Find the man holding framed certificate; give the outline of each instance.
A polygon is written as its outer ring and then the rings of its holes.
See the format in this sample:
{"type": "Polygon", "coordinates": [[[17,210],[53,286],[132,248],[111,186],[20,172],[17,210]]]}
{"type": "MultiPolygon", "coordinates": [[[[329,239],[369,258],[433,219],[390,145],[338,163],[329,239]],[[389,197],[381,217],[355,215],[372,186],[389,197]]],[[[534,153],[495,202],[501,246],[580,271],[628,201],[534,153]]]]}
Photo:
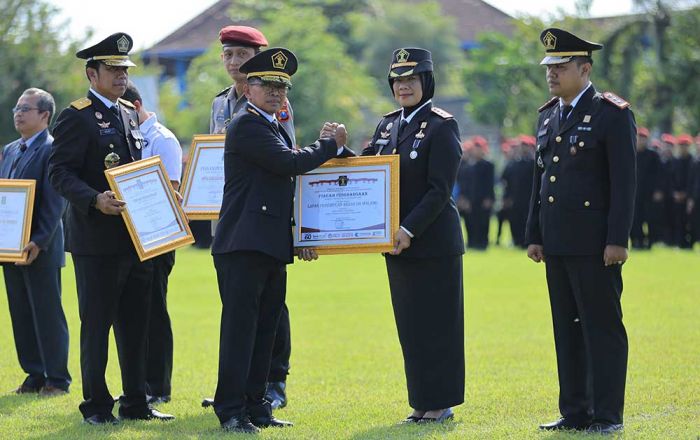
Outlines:
{"type": "Polygon", "coordinates": [[[293,261],[292,228],[292,211],[295,176],[309,171],[341,153],[348,136],[343,126],[337,127],[335,139],[324,138],[303,149],[294,149],[288,133],[279,126],[275,113],[281,108],[291,84],[291,76],[297,71],[297,60],[293,53],[283,48],[272,48],[257,54],[238,69],[248,77],[244,90],[249,103],[233,120],[227,130],[224,159],[225,173],[224,199],[212,249],[223,307],[222,312],[218,384],[215,397],[214,408],[224,430],[251,433],[268,426],[282,427],[291,425],[272,416],[270,404],[264,398],[275,333],[286,295],[286,265],[293,261]]]}
{"type": "Polygon", "coordinates": [[[126,205],[110,189],[104,170],[141,159],[144,138],[139,129],[139,119],[132,104],[121,98],[127,87],[128,77],[127,68],[135,66],[127,56],[134,42],[126,33],[116,33],[93,46],[79,51],[77,57],[86,60],[85,72],[90,84],[90,90],[86,98],[76,100],[60,114],[54,131],[55,139],[49,163],[49,178],[54,188],[70,202],[67,217],[67,249],[72,253],[75,269],[81,324],[81,366],[84,400],[79,406],[85,423],[94,425],[113,424],[119,422],[112,414],[114,402],[105,380],[110,329],[113,325],[122,372],[123,395],[120,399],[119,417],[123,419],[170,420],[173,416],[158,412],[147,405],[145,391],[146,336],[151,295],[152,261],[140,261],[121,214],[126,205]]]}
{"type": "MultiPolygon", "coordinates": [[[[68,366],[69,333],[61,301],[61,269],[65,262],[62,221],[61,217],[65,209],[65,200],[50,186],[48,178],[48,160],[53,140],[47,129],[55,110],[54,98],[48,92],[33,87],[24,91],[13,110],[14,124],[21,137],[5,147],[5,159],[0,165],[0,179],[33,179],[36,185],[30,241],[23,250],[28,253],[26,262],[8,263],[2,264],[17,354],[20,365],[27,376],[21,385],[14,391],[19,394],[36,393],[45,396],[53,396],[67,393],[71,382],[68,366]]],[[[0,205],[5,205],[6,197],[0,197],[0,205]]],[[[10,232],[3,223],[4,232],[10,232]]]]}

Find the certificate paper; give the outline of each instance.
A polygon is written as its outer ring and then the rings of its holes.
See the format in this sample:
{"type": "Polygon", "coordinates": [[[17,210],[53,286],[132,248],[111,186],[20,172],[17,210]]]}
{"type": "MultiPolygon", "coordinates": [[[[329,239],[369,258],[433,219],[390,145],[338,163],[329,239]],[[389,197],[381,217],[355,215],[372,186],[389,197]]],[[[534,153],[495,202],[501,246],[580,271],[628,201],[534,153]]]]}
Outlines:
{"type": "Polygon", "coordinates": [[[344,159],[336,159],[309,173],[298,177],[296,182],[294,247],[313,247],[320,253],[382,252],[393,249],[393,235],[398,227],[398,161],[395,156],[375,156],[344,159]]]}
{"type": "Polygon", "coordinates": [[[167,178],[159,155],[151,158],[106,170],[110,186],[120,200],[126,201],[126,209],[122,214],[141,261],[145,260],[191,243],[194,241],[183,213],[167,178]]]}
{"type": "Polygon", "coordinates": [[[27,254],[23,250],[30,238],[35,186],[35,180],[15,179],[0,179],[0,262],[26,262],[27,254]]]}
{"type": "Polygon", "coordinates": [[[189,159],[183,180],[183,208],[190,219],[218,219],[223,197],[224,181],[224,135],[196,135],[193,140],[189,159]]]}

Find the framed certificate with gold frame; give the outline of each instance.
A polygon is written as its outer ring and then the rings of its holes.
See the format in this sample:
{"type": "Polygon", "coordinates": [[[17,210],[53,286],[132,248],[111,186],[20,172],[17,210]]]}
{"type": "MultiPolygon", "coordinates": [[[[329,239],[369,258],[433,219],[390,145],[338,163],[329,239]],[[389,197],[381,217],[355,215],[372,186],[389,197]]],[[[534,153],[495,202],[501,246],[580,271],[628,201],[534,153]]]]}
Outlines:
{"type": "Polygon", "coordinates": [[[295,248],[312,248],[319,254],[364,253],[388,252],[394,248],[394,236],[399,226],[399,155],[384,155],[380,156],[356,157],[330,160],[317,169],[296,178],[293,237],[295,248]]]}
{"type": "Polygon", "coordinates": [[[29,254],[23,250],[30,240],[33,210],[36,184],[35,180],[25,179],[0,179],[0,262],[26,262],[29,254]]]}
{"type": "Polygon", "coordinates": [[[218,219],[223,198],[224,182],[224,150],[225,134],[215,134],[211,135],[194,135],[182,184],[183,208],[189,219],[208,220],[218,219]]]}
{"type": "Polygon", "coordinates": [[[106,170],[105,174],[112,190],[118,199],[126,202],[125,210],[121,213],[140,260],[143,261],[193,243],[194,239],[188,224],[186,216],[181,207],[159,156],[154,156],[149,158],[106,170]]]}

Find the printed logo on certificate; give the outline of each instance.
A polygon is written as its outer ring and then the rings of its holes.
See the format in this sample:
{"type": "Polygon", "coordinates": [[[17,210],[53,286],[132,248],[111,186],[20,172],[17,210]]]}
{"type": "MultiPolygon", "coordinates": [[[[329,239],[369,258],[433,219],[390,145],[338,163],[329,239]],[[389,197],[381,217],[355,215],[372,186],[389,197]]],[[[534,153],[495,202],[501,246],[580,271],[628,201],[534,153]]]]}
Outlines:
{"type": "Polygon", "coordinates": [[[393,249],[394,235],[399,226],[399,158],[395,155],[359,157],[331,160],[315,170],[297,177],[294,213],[295,218],[294,233],[294,246],[298,248],[307,247],[314,248],[318,254],[359,253],[386,252],[393,249]]]}

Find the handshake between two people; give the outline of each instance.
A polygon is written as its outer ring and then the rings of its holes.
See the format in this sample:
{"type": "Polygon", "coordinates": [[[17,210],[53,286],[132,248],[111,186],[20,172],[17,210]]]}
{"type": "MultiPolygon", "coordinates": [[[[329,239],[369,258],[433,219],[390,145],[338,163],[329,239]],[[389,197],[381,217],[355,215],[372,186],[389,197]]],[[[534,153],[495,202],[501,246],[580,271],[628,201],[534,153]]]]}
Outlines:
{"type": "Polygon", "coordinates": [[[319,138],[334,138],[338,147],[342,147],[346,145],[348,137],[347,131],[345,125],[339,123],[333,122],[325,122],[320,132],[319,138]]]}

